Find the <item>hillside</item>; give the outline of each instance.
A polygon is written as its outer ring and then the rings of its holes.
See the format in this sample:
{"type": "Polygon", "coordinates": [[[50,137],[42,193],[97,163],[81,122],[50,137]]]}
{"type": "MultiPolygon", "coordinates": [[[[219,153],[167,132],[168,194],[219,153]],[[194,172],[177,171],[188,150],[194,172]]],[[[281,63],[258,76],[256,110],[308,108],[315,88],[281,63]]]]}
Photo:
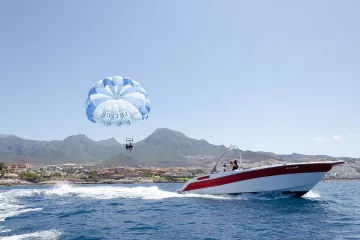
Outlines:
{"type": "Polygon", "coordinates": [[[134,167],[138,167],[142,165],[143,164],[129,156],[121,154],[116,154],[118,155],[113,156],[97,165],[97,166],[106,167],[112,167],[123,166],[134,167]]]}
{"type": "MultiPolygon", "coordinates": [[[[100,141],[95,141],[82,134],[70,136],[63,140],[45,141],[40,141],[24,139],[13,135],[0,134],[0,162],[13,163],[52,164],[75,163],[100,163],[110,165],[110,164],[127,166],[134,165],[142,165],[162,167],[185,166],[196,166],[207,167],[211,165],[226,151],[226,147],[222,145],[214,145],[204,140],[199,140],[190,138],[180,132],[164,128],[159,128],[146,138],[138,142],[134,142],[134,150],[130,156],[126,156],[125,145],[119,143],[113,138],[100,141]]],[[[243,161],[249,163],[254,163],[264,161],[297,161],[332,160],[338,158],[322,155],[312,156],[295,153],[286,155],[279,155],[269,152],[255,152],[246,150],[241,152],[243,161]]],[[[237,153],[233,151],[223,157],[230,159],[238,158],[237,153]]],[[[355,161],[354,159],[348,158],[342,158],[347,161],[355,161]]]]}
{"type": "Polygon", "coordinates": [[[88,138],[84,135],[80,135],[70,136],[61,141],[58,140],[54,141],[40,141],[23,139],[16,136],[9,136],[0,138],[0,161],[11,163],[21,163],[26,162],[36,164],[50,164],[73,163],[78,163],[99,162],[109,157],[120,153],[120,144],[113,139],[111,139],[104,141],[95,141],[88,138]]]}
{"type": "Polygon", "coordinates": [[[227,149],[223,146],[217,146],[210,144],[204,140],[198,140],[192,139],[179,132],[163,128],[155,130],[152,134],[145,139],[134,144],[134,151],[132,154],[133,158],[146,164],[157,166],[181,166],[196,165],[189,161],[188,156],[196,156],[201,155],[207,158],[216,157],[224,153],[227,149]]]}
{"type": "Polygon", "coordinates": [[[7,134],[0,134],[0,138],[12,136],[13,135],[7,134]]]}

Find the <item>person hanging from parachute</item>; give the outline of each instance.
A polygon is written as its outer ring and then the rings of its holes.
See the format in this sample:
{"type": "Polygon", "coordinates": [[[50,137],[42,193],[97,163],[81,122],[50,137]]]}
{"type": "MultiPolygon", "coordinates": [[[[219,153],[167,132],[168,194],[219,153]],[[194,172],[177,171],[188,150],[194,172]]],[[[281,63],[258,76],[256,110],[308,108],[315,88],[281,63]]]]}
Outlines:
{"type": "Polygon", "coordinates": [[[132,152],[133,147],[132,142],[133,144],[133,138],[126,138],[126,149],[129,153],[132,152]]]}

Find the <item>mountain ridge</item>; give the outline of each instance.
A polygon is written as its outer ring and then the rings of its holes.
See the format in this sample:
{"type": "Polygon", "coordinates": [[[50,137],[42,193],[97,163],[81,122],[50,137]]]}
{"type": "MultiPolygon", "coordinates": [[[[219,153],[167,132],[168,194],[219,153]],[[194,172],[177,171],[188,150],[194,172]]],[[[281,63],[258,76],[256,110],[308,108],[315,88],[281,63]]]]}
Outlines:
{"type": "MultiPolygon", "coordinates": [[[[97,141],[90,139],[84,134],[71,135],[61,140],[42,141],[25,139],[9,134],[0,134],[0,162],[13,163],[50,164],[75,163],[92,163],[99,164],[108,162],[120,165],[143,165],[160,167],[191,166],[206,166],[213,163],[228,149],[223,145],[215,145],[208,142],[204,139],[197,139],[191,138],[180,132],[164,128],[158,128],[146,138],[140,141],[134,143],[134,150],[128,157],[125,148],[125,144],[121,144],[113,138],[97,141]]],[[[296,153],[288,154],[277,154],[270,152],[241,150],[242,160],[250,162],[256,162],[268,160],[289,161],[300,161],[306,159],[310,160],[324,158],[330,160],[341,159],[325,155],[308,155],[296,153]]],[[[231,158],[238,157],[238,153],[234,152],[230,152],[226,157],[231,158]]],[[[353,158],[344,158],[347,159],[355,159],[353,158]]]]}

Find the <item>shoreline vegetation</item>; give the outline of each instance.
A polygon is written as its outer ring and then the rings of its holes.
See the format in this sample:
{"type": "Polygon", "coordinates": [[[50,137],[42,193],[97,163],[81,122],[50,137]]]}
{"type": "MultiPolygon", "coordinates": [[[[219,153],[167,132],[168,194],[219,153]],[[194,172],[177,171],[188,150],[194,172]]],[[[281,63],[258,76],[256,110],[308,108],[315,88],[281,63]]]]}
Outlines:
{"type": "Polygon", "coordinates": [[[95,171],[82,172],[71,170],[66,172],[50,171],[40,171],[36,172],[29,170],[25,170],[26,172],[5,171],[0,168],[0,186],[32,185],[43,185],[56,184],[60,182],[65,182],[73,184],[131,184],[154,183],[183,183],[191,179],[192,176],[178,176],[162,174],[158,174],[148,169],[122,169],[121,172],[111,171],[106,172],[101,170],[99,171],[95,171]]]}
{"type": "Polygon", "coordinates": [[[55,185],[60,183],[81,184],[81,185],[86,184],[133,184],[156,183],[184,183],[187,181],[183,180],[177,180],[177,181],[165,179],[161,180],[157,180],[150,178],[144,178],[140,179],[134,178],[127,178],[125,179],[121,179],[117,180],[113,179],[106,179],[95,181],[94,180],[90,181],[82,181],[71,179],[56,180],[38,181],[40,182],[34,181],[29,181],[18,179],[0,179],[0,186],[17,186],[38,185],[55,185]]]}
{"type": "Polygon", "coordinates": [[[39,185],[54,185],[59,183],[82,184],[133,184],[156,183],[184,183],[191,179],[186,177],[165,177],[161,176],[141,177],[115,176],[109,178],[105,177],[100,177],[98,176],[89,178],[79,177],[57,177],[46,179],[37,174],[33,173],[23,173],[14,178],[0,178],[0,186],[16,186],[39,185]]]}

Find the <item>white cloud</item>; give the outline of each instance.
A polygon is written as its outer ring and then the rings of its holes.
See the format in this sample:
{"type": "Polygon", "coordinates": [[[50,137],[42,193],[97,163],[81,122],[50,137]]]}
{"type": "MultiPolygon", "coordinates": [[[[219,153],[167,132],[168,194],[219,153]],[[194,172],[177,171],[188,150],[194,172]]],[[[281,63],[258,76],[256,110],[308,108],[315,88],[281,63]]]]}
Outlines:
{"type": "Polygon", "coordinates": [[[353,134],[350,134],[350,137],[355,137],[357,135],[353,134]]]}
{"type": "Polygon", "coordinates": [[[343,137],[340,135],[336,135],[332,137],[334,138],[332,139],[337,140],[339,140],[343,137]]]}
{"type": "Polygon", "coordinates": [[[324,138],[320,137],[316,137],[312,140],[317,141],[321,141],[326,140],[324,138]]]}

